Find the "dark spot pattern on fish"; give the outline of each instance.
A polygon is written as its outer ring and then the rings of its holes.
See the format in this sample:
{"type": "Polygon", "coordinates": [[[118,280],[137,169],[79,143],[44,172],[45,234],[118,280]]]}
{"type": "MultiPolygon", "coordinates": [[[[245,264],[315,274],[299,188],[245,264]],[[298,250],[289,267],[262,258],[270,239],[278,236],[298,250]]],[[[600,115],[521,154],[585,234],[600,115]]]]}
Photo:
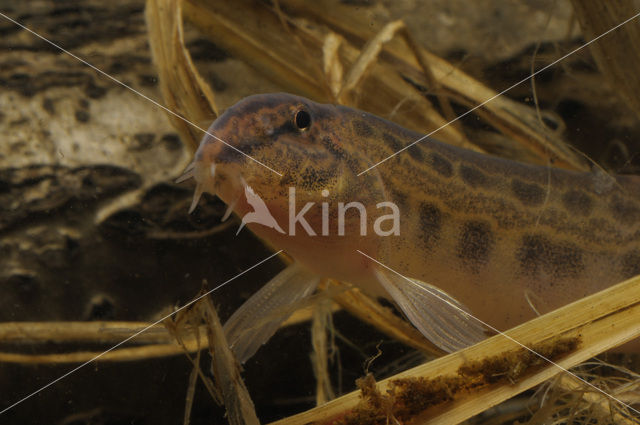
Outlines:
{"type": "Polygon", "coordinates": [[[460,175],[464,182],[470,186],[474,188],[488,186],[489,180],[485,174],[477,168],[471,166],[463,165],[460,168],[460,175]]]}
{"type": "Polygon", "coordinates": [[[588,216],[593,209],[593,201],[591,197],[583,192],[579,190],[574,189],[568,191],[562,195],[562,201],[564,206],[570,213],[584,216],[588,216]]]}
{"type": "Polygon", "coordinates": [[[433,203],[420,203],[418,214],[419,214],[420,231],[419,235],[426,249],[432,249],[434,244],[439,238],[443,219],[441,211],[433,203]]]}
{"type": "Polygon", "coordinates": [[[518,179],[512,180],[511,188],[516,198],[525,205],[530,206],[535,206],[540,205],[543,203],[545,196],[545,192],[543,188],[534,183],[528,183],[518,179]]]}
{"type": "Polygon", "coordinates": [[[357,120],[353,120],[352,125],[354,131],[357,136],[364,138],[368,138],[373,137],[375,133],[372,127],[365,121],[360,119],[355,119],[357,120]]]}
{"type": "Polygon", "coordinates": [[[621,261],[622,275],[626,278],[630,278],[634,276],[640,275],[640,250],[635,249],[623,256],[621,261]]]}
{"type": "Polygon", "coordinates": [[[456,255],[459,259],[474,272],[479,272],[481,268],[489,263],[491,253],[495,242],[495,238],[493,232],[489,223],[482,221],[470,221],[463,224],[458,243],[456,255]]]}
{"type": "Polygon", "coordinates": [[[520,265],[520,270],[522,274],[533,276],[544,274],[557,278],[577,277],[585,268],[583,257],[583,251],[574,244],[567,242],[554,242],[542,235],[534,234],[524,235],[521,245],[516,254],[516,258],[520,265]]]}
{"type": "Polygon", "coordinates": [[[453,174],[453,167],[450,161],[445,158],[439,154],[434,152],[430,156],[430,162],[431,168],[441,175],[445,177],[451,177],[453,174]]]}
{"type": "Polygon", "coordinates": [[[392,149],[393,153],[401,149],[402,145],[398,139],[392,135],[387,132],[383,132],[382,134],[383,142],[392,149]]]}

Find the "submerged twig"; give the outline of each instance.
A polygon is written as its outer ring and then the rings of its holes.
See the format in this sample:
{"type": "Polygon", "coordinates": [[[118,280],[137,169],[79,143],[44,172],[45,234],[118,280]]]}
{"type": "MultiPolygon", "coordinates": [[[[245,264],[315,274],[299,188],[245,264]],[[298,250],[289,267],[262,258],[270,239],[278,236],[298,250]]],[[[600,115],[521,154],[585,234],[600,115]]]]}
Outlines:
{"type": "Polygon", "coordinates": [[[313,307],[313,316],[311,330],[313,351],[311,357],[314,373],[316,380],[316,404],[321,405],[335,398],[335,394],[332,387],[329,370],[330,370],[329,364],[335,349],[335,343],[332,337],[328,338],[328,331],[333,335],[333,325],[331,320],[333,312],[331,308],[333,302],[328,298],[318,300],[313,307]]]}

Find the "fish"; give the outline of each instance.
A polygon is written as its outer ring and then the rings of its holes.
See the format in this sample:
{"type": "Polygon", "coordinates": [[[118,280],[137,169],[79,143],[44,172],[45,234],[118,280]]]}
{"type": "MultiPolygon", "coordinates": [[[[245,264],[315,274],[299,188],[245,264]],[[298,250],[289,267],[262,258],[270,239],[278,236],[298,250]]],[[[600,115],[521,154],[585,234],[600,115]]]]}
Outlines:
{"type": "Polygon", "coordinates": [[[243,215],[241,224],[236,233],[237,236],[247,223],[256,223],[276,229],[279,233],[285,233],[284,231],[270,214],[267,207],[259,196],[255,194],[255,193],[251,187],[245,183],[245,198],[254,211],[243,215]]]}
{"type": "Polygon", "coordinates": [[[373,114],[341,105],[321,104],[289,93],[251,95],[230,107],[212,123],[180,181],[195,178],[196,187],[190,211],[196,207],[203,191],[217,196],[230,207],[225,217],[234,212],[240,218],[268,214],[269,224],[243,218],[242,224],[273,248],[285,251],[294,262],[271,280],[232,315],[224,326],[230,345],[242,363],[252,356],[273,334],[297,304],[310,296],[324,277],[350,283],[373,297],[390,298],[425,337],[446,352],[453,352],[483,340],[491,333],[485,324],[502,331],[640,273],[640,176],[610,175],[601,171],[580,172],[518,162],[457,147],[429,138],[413,143],[424,136],[373,114]],[[403,149],[401,153],[376,166],[381,161],[403,149]]]}

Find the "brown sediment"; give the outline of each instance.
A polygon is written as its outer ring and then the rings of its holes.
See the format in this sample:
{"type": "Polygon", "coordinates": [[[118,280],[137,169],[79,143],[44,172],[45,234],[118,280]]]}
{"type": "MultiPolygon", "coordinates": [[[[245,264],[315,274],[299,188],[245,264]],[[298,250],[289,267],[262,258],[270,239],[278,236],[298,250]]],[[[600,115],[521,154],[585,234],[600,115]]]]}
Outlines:
{"type": "Polygon", "coordinates": [[[406,421],[427,410],[454,401],[461,396],[479,392],[494,386],[509,383],[515,384],[518,380],[531,375],[549,364],[547,360],[555,362],[577,349],[582,341],[579,336],[554,339],[533,345],[529,349],[523,348],[509,351],[496,356],[490,356],[478,361],[462,363],[455,375],[439,376],[432,378],[404,378],[392,380],[386,394],[379,391],[371,374],[357,380],[356,384],[361,391],[361,399],[358,405],[346,415],[332,422],[336,425],[386,425],[393,418],[401,422],[406,421]]]}

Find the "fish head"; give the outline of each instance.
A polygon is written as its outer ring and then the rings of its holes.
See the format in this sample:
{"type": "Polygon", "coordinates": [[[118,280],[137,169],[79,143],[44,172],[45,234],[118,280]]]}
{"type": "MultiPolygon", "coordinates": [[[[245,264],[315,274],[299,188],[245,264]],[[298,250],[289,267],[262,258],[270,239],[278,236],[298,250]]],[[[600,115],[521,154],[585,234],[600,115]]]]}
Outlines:
{"type": "Polygon", "coordinates": [[[203,138],[192,162],[181,179],[193,177],[197,185],[191,209],[195,208],[202,192],[218,195],[240,217],[255,211],[256,199],[247,199],[247,187],[261,199],[279,227],[246,222],[249,228],[272,245],[290,252],[293,257],[304,251],[312,263],[320,251],[326,252],[329,247],[337,254],[348,251],[356,254],[355,248],[371,245],[370,237],[362,232],[363,215],[370,217],[375,214],[376,203],[386,200],[385,189],[379,174],[374,170],[363,175],[358,174],[372,165],[372,161],[366,156],[367,146],[371,141],[353,136],[344,107],[316,103],[301,97],[283,93],[256,95],[247,97],[228,109],[214,121],[203,138]]]}

